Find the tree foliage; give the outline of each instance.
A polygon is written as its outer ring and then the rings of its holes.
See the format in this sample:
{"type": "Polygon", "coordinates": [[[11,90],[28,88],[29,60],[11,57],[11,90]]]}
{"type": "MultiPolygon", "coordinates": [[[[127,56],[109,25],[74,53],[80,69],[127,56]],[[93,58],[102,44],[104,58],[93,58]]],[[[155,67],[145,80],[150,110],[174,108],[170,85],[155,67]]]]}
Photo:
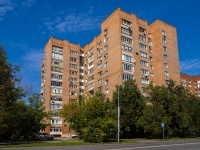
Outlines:
{"type": "Polygon", "coordinates": [[[42,119],[47,118],[48,114],[44,111],[44,107],[42,107],[42,103],[41,103],[39,94],[35,94],[31,95],[28,99],[28,104],[23,101],[22,99],[24,98],[25,94],[23,91],[22,87],[18,86],[20,81],[17,77],[17,73],[20,69],[18,67],[13,65],[7,61],[7,56],[1,45],[0,47],[0,140],[4,139],[18,139],[23,136],[24,138],[28,138],[32,133],[37,132],[38,132],[46,126],[46,124],[42,123],[42,119]]]}
{"type": "Polygon", "coordinates": [[[198,110],[200,105],[200,101],[199,98],[193,95],[189,94],[188,93],[182,86],[178,85],[172,80],[170,80],[169,84],[166,88],[166,86],[153,86],[152,83],[149,87],[149,95],[148,99],[149,105],[147,105],[143,111],[144,113],[142,117],[141,117],[139,121],[140,125],[144,128],[145,133],[149,136],[156,138],[162,138],[161,123],[164,122],[165,124],[165,135],[168,137],[195,137],[199,135],[199,121],[200,117],[194,114],[199,114],[198,110]]]}
{"type": "Polygon", "coordinates": [[[15,107],[17,100],[21,98],[23,95],[22,89],[21,87],[17,87],[16,85],[19,81],[16,77],[16,73],[19,69],[15,66],[11,64],[7,61],[7,56],[2,46],[0,46],[0,139],[4,137],[5,138],[9,137],[11,133],[10,132],[11,128],[12,129],[13,124],[15,124],[13,118],[15,118],[15,113],[13,110],[15,107]]]}
{"type": "Polygon", "coordinates": [[[113,117],[113,110],[111,104],[109,100],[105,99],[105,96],[101,93],[97,92],[94,96],[84,97],[83,97],[81,101],[77,102],[78,101],[64,105],[61,114],[70,125],[70,126],[74,131],[78,133],[80,137],[84,139],[84,141],[91,142],[100,142],[108,140],[108,139],[116,137],[116,121],[113,117]]]}
{"type": "Polygon", "coordinates": [[[118,105],[118,87],[119,89],[119,94],[120,114],[120,131],[121,135],[119,135],[123,138],[129,138],[138,137],[142,136],[143,132],[141,128],[138,126],[138,122],[139,118],[143,115],[142,112],[142,111],[145,106],[145,100],[140,91],[137,85],[134,80],[128,80],[124,82],[123,85],[117,86],[116,85],[116,89],[113,93],[113,101],[116,108],[118,105]]]}

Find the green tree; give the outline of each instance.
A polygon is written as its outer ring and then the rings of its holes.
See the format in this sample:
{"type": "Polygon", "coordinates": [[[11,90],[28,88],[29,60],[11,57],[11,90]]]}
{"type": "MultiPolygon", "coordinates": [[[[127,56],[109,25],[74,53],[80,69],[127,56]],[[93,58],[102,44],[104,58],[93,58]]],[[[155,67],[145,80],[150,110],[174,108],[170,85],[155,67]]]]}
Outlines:
{"type": "Polygon", "coordinates": [[[10,137],[12,129],[13,124],[15,124],[13,118],[15,118],[15,113],[14,109],[16,105],[17,100],[18,100],[23,96],[22,89],[21,87],[17,87],[17,83],[20,81],[16,78],[16,74],[19,70],[19,68],[11,64],[7,61],[8,58],[3,48],[3,46],[0,46],[0,139],[5,139],[10,137]]]}
{"type": "Polygon", "coordinates": [[[15,113],[15,118],[12,119],[16,122],[14,123],[12,127],[13,129],[11,137],[14,139],[19,139],[19,137],[24,137],[24,139],[28,139],[33,133],[36,133],[45,128],[48,124],[45,124],[44,120],[48,119],[50,118],[48,113],[44,111],[44,108],[42,103],[40,99],[40,95],[35,93],[30,97],[28,99],[28,103],[25,103],[25,102],[21,100],[17,102],[15,108],[14,107],[15,113]]]}
{"type": "Polygon", "coordinates": [[[199,117],[195,116],[195,114],[198,114],[199,104],[199,100],[196,96],[189,94],[188,93],[182,86],[178,85],[172,80],[171,79],[167,87],[165,86],[154,86],[150,83],[149,90],[149,99],[148,97],[149,104],[144,110],[144,115],[141,117],[139,122],[143,127],[146,134],[155,138],[160,138],[162,137],[161,126],[161,122],[165,122],[165,135],[168,137],[193,137],[198,135],[199,117]]]}
{"type": "Polygon", "coordinates": [[[114,102],[116,109],[118,105],[118,87],[119,89],[119,93],[120,113],[120,131],[121,135],[119,135],[123,138],[128,138],[139,137],[143,135],[143,130],[138,126],[138,122],[139,118],[143,115],[142,112],[146,104],[145,100],[140,91],[136,83],[135,84],[135,80],[128,80],[124,82],[123,85],[117,86],[116,85],[116,89],[113,93],[113,104],[114,102]]]}
{"type": "Polygon", "coordinates": [[[101,93],[97,92],[94,96],[83,97],[81,101],[77,102],[78,101],[64,105],[62,110],[61,113],[62,115],[69,124],[70,122],[70,127],[76,132],[78,133],[80,137],[84,139],[84,141],[91,142],[101,142],[107,140],[116,136],[116,120],[112,117],[113,112],[111,106],[110,101],[106,99],[104,95],[101,93]]]}

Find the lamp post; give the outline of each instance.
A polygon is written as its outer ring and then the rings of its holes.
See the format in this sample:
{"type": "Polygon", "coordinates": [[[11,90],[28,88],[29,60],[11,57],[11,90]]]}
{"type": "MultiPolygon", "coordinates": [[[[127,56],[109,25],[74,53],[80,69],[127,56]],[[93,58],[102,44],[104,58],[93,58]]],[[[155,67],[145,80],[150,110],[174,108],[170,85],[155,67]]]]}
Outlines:
{"type": "Polygon", "coordinates": [[[120,110],[119,97],[119,78],[121,74],[123,71],[121,71],[118,78],[118,142],[119,144],[120,134],[120,110]]]}

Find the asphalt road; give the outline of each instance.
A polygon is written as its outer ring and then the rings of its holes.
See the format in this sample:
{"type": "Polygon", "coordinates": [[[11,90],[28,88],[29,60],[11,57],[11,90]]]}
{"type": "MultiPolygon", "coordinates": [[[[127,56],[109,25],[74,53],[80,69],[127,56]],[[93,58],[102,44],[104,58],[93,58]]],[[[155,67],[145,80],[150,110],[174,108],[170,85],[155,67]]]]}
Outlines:
{"type": "MultiPolygon", "coordinates": [[[[24,148],[9,148],[11,150],[200,150],[200,140],[179,140],[177,141],[149,141],[136,143],[126,144],[101,144],[97,145],[79,146],[66,146],[48,147],[36,147],[30,148],[32,147],[24,148]]],[[[5,148],[6,149],[8,150],[8,148],[5,148]]]]}

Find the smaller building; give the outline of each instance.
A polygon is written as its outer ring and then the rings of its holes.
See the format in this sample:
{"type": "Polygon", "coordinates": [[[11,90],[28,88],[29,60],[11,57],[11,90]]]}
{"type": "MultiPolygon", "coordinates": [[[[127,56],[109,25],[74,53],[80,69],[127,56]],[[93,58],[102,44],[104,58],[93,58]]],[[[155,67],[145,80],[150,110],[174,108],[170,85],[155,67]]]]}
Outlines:
{"type": "Polygon", "coordinates": [[[191,76],[186,74],[182,74],[181,72],[180,77],[182,86],[186,88],[186,90],[187,88],[189,92],[196,95],[200,97],[200,75],[195,76],[191,76]]]}

